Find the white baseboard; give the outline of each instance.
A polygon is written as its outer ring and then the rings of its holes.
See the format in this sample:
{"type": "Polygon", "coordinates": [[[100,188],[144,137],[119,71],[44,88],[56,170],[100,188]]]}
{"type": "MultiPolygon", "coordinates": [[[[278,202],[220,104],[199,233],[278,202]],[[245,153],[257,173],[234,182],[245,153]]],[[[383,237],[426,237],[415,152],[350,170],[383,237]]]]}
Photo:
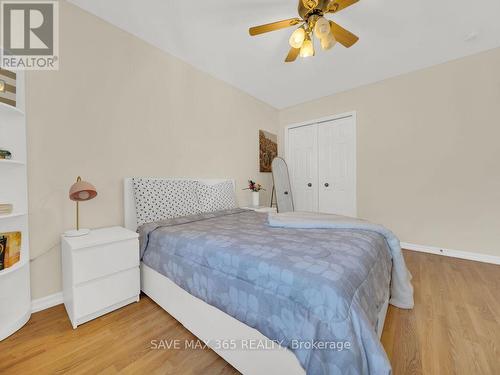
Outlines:
{"type": "Polygon", "coordinates": [[[482,253],[471,252],[449,249],[408,243],[402,242],[400,246],[404,249],[415,251],[428,253],[445,256],[475,261],[500,265],[500,256],[496,256],[482,253]]]}
{"type": "Polygon", "coordinates": [[[31,312],[34,313],[39,311],[44,310],[49,308],[63,303],[63,294],[62,292],[58,292],[44,297],[33,300],[32,299],[31,308],[31,312]]]}

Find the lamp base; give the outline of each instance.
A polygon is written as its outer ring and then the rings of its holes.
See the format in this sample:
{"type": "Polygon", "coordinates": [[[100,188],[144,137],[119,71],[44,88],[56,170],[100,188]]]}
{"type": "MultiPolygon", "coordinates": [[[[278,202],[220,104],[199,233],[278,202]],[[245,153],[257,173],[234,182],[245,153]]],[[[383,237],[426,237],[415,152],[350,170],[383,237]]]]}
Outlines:
{"type": "Polygon", "coordinates": [[[65,232],[64,231],[64,236],[67,237],[77,237],[87,235],[90,233],[90,229],[81,229],[77,230],[69,230],[65,232]]]}

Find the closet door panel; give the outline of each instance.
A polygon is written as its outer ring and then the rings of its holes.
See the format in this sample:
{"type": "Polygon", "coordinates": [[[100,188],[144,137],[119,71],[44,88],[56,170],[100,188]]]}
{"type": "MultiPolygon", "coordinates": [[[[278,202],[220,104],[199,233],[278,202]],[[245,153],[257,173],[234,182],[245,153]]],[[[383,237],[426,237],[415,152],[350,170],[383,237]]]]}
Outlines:
{"type": "Polygon", "coordinates": [[[318,148],[319,182],[319,212],[331,213],[349,216],[356,216],[356,188],[355,184],[356,180],[355,149],[355,127],[353,117],[323,123],[318,125],[318,148]]]}
{"type": "Polygon", "coordinates": [[[295,211],[318,211],[318,189],[317,185],[318,177],[318,161],[317,138],[317,125],[306,126],[289,129],[288,137],[290,174],[295,211]]]}

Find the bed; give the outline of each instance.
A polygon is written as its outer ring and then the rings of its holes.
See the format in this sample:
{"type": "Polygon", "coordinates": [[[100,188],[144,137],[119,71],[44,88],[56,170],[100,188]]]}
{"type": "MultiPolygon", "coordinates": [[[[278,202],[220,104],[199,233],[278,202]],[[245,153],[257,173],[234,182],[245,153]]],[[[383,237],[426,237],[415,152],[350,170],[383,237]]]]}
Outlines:
{"type": "MultiPolygon", "coordinates": [[[[237,209],[232,211],[171,220],[141,226],[141,231],[150,241],[142,247],[146,252],[141,259],[141,290],[233,366],[244,374],[269,374],[273,373],[304,374],[304,356],[308,356],[307,348],[292,347],[289,341],[280,339],[271,328],[260,324],[262,317],[252,317],[245,312],[238,315],[238,309],[225,308],[222,296],[231,294],[230,287],[239,282],[246,288],[249,281],[245,275],[251,275],[248,271],[232,274],[230,279],[223,279],[235,269],[256,255],[253,247],[251,251],[246,251],[249,240],[255,242],[262,237],[266,255],[276,247],[277,259],[284,253],[293,262],[302,262],[300,251],[307,251],[300,239],[310,237],[307,241],[319,241],[308,258],[327,258],[331,252],[325,250],[324,231],[268,228],[266,224],[266,214],[237,209]],[[193,264],[197,267],[202,263],[196,273],[206,272],[198,282],[191,274],[191,284],[195,279],[196,288],[182,280],[186,276],[176,270],[183,267],[188,270],[193,264]],[[225,253],[219,251],[224,247],[233,252],[238,249],[237,266],[224,262],[225,253]],[[221,277],[217,293],[212,293],[213,301],[208,298],[207,285],[200,287],[200,282],[210,283],[221,277]],[[219,257],[221,266],[215,270],[206,271],[206,265],[219,257]],[[239,241],[220,244],[231,237],[231,232],[239,241]],[[280,240],[269,245],[268,236],[275,236],[280,240]],[[296,258],[290,257],[287,252],[295,251],[296,258]],[[267,231],[265,235],[254,231],[267,231]],[[227,294],[223,289],[228,286],[227,294]],[[269,333],[268,337],[261,332],[269,333]]],[[[357,241],[364,246],[369,257],[366,265],[373,263],[367,275],[375,280],[377,271],[382,287],[365,287],[365,280],[362,285],[366,290],[366,296],[375,295],[376,303],[370,304],[369,297],[359,298],[359,303],[368,305],[362,311],[371,316],[361,321],[369,321],[371,328],[361,330],[358,320],[353,329],[358,331],[355,336],[364,341],[362,355],[371,358],[361,365],[352,367],[352,373],[378,372],[369,366],[381,362],[379,370],[390,371],[390,366],[378,340],[382,332],[389,301],[390,265],[390,255],[384,254],[384,240],[375,234],[367,232],[353,234],[357,241]],[[378,262],[378,258],[389,258],[378,262]],[[371,336],[377,336],[377,343],[371,336]]],[[[137,218],[131,177],[124,180],[124,201],[125,225],[128,229],[137,230],[137,218]]],[[[279,284],[271,294],[266,294],[269,315],[276,314],[272,310],[272,293],[277,293],[276,302],[282,297],[283,289],[279,284]]],[[[323,371],[320,360],[309,368],[311,373],[337,372],[331,370],[323,371]]],[[[207,184],[215,184],[224,180],[210,179],[196,179],[207,184]]],[[[338,304],[330,311],[322,312],[329,315],[333,311],[341,311],[345,304],[338,304]]],[[[353,236],[347,231],[336,231],[335,236],[353,236]]],[[[272,280],[258,287],[267,287],[272,280]]],[[[336,291],[349,288],[344,285],[336,291]]],[[[267,261],[272,267],[274,260],[267,261]]],[[[245,298],[246,307],[251,305],[245,298]]],[[[294,293],[286,291],[290,296],[294,293]]]]}

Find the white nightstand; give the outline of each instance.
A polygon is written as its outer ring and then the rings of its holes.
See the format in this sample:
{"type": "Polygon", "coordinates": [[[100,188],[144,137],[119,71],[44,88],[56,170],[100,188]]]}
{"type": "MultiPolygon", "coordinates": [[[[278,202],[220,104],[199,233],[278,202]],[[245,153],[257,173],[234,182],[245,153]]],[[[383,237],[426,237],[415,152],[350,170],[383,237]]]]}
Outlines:
{"type": "Polygon", "coordinates": [[[245,207],[240,207],[243,209],[247,209],[252,210],[257,212],[272,213],[273,213],[277,212],[276,207],[262,206],[247,206],[245,207]]]}
{"type": "Polygon", "coordinates": [[[139,247],[138,234],[134,232],[121,227],[113,227],[93,230],[87,235],[79,237],[62,237],[62,263],[64,303],[73,328],[88,321],[133,302],[139,301],[140,287],[139,254],[139,247]]]}

